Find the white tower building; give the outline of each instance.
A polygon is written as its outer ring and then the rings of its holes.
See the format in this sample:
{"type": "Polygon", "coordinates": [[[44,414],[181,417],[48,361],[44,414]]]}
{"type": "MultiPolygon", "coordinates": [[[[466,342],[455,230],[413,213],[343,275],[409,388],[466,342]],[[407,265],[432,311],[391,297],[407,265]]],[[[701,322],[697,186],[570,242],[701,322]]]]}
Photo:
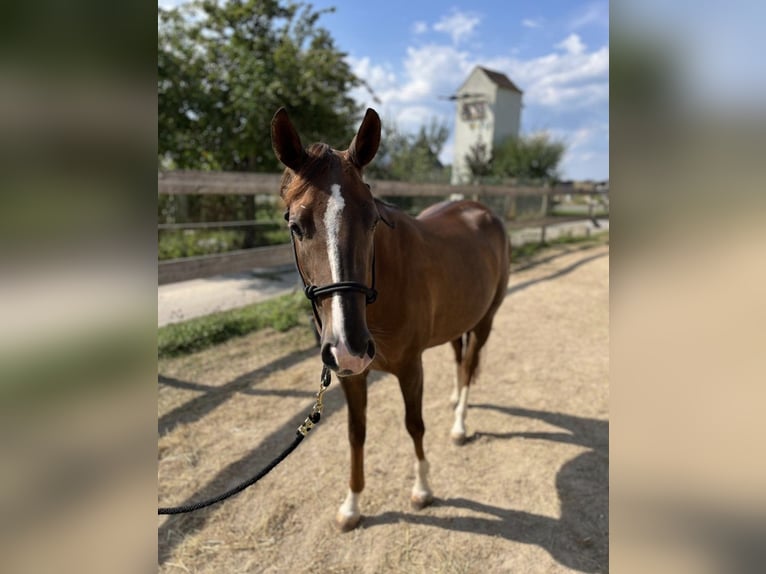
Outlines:
{"type": "Polygon", "coordinates": [[[491,152],[492,148],[510,136],[519,136],[522,99],[522,92],[505,74],[476,66],[453,98],[457,101],[456,111],[454,153],[451,184],[467,184],[472,177],[465,158],[474,145],[482,143],[487,147],[487,151],[491,152]]]}

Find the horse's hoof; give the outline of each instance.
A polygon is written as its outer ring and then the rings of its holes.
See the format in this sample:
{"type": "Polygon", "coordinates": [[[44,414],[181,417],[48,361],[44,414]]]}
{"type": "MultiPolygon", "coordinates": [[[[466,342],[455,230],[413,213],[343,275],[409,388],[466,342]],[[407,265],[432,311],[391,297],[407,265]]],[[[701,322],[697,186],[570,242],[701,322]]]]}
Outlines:
{"type": "Polygon", "coordinates": [[[457,446],[461,446],[465,444],[467,441],[466,434],[464,433],[452,433],[451,435],[451,439],[453,443],[457,446]]]}
{"type": "Polygon", "coordinates": [[[421,510],[426,507],[431,505],[434,499],[431,493],[422,493],[414,494],[414,492],[411,496],[411,505],[414,510],[421,510]]]}
{"type": "Polygon", "coordinates": [[[340,532],[348,532],[355,529],[359,524],[361,519],[361,515],[347,515],[338,513],[335,520],[336,526],[340,532]]]}

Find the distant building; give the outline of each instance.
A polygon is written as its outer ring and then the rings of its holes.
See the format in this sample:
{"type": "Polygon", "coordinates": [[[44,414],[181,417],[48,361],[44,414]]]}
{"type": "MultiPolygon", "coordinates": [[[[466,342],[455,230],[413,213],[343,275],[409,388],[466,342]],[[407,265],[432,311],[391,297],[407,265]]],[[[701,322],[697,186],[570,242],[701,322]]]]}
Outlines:
{"type": "Polygon", "coordinates": [[[475,144],[483,143],[488,151],[508,137],[519,135],[522,100],[522,92],[505,74],[476,66],[454,96],[457,104],[456,109],[454,155],[451,184],[468,183],[471,178],[471,173],[464,158],[475,144]]]}

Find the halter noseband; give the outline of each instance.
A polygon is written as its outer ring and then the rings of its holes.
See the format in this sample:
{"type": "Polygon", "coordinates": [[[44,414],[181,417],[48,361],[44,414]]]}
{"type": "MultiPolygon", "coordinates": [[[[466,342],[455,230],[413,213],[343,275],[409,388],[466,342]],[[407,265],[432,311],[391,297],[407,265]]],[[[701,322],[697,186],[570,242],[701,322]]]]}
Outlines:
{"type": "Polygon", "coordinates": [[[298,260],[297,251],[293,234],[290,234],[296,268],[304,285],[304,292],[307,298],[311,301],[313,313],[318,326],[321,330],[322,324],[318,311],[316,302],[318,298],[334,293],[351,292],[359,292],[364,293],[367,305],[375,302],[377,298],[377,291],[375,288],[375,253],[373,244],[372,265],[371,273],[372,277],[371,286],[369,287],[361,283],[353,281],[342,281],[321,286],[313,285],[307,282],[298,260]]]}

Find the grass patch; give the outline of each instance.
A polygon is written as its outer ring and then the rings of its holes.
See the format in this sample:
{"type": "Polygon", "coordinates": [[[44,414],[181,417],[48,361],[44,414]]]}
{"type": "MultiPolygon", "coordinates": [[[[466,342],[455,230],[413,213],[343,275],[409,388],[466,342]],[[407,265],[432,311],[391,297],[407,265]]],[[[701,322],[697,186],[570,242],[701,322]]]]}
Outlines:
{"type": "Polygon", "coordinates": [[[580,210],[563,208],[559,209],[554,209],[551,215],[557,217],[581,217],[585,218],[592,217],[594,218],[609,217],[609,210],[605,208],[597,207],[590,216],[586,210],[580,210]]]}
{"type": "Polygon", "coordinates": [[[220,312],[178,323],[167,325],[158,329],[158,358],[172,357],[192,353],[226,341],[234,337],[241,336],[265,328],[270,328],[280,331],[285,331],[302,323],[311,312],[311,305],[301,290],[238,309],[220,312]]]}

